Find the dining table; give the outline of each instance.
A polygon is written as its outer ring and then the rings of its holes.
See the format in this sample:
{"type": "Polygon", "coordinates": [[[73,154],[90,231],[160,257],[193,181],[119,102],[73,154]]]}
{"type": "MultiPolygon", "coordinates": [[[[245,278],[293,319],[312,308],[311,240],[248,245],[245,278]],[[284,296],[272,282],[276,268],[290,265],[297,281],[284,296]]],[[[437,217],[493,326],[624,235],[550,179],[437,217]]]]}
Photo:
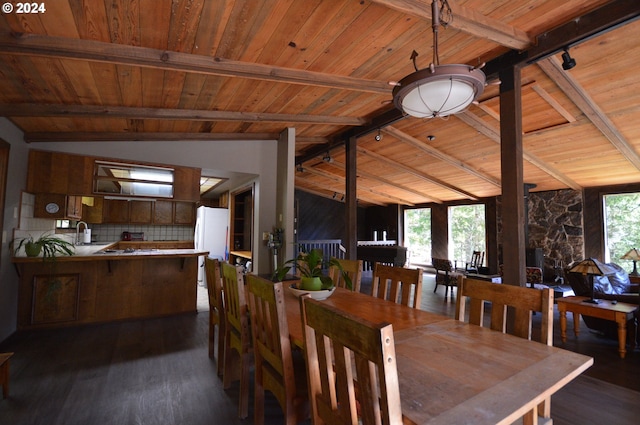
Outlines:
{"type": "MultiPolygon", "coordinates": [[[[566,350],[459,321],[446,316],[409,307],[362,293],[336,288],[333,294],[322,302],[374,323],[391,323],[393,327],[402,412],[405,423],[422,424],[511,424],[544,401],[592,365],[593,358],[566,350]]],[[[285,304],[291,342],[296,346],[304,350],[304,341],[299,297],[286,289],[285,304]]]]}

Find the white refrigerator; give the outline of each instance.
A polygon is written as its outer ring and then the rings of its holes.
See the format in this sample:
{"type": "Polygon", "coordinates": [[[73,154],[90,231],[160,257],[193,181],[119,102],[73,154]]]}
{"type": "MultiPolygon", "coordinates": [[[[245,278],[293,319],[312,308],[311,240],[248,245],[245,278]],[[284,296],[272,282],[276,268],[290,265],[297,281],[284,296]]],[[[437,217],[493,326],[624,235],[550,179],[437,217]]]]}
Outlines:
{"type": "MultiPolygon", "coordinates": [[[[228,209],[220,208],[214,208],[201,206],[197,208],[194,242],[195,249],[209,251],[209,257],[221,260],[228,260],[228,241],[229,219],[228,209]]],[[[198,285],[205,286],[205,275],[204,262],[205,256],[199,257],[198,278],[198,285]]]]}

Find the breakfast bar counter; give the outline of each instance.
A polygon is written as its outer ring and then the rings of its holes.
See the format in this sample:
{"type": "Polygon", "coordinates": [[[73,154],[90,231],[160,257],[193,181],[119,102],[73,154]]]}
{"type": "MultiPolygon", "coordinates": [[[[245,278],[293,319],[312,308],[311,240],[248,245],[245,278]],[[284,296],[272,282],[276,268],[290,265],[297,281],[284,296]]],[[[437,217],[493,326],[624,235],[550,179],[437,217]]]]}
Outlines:
{"type": "Polygon", "coordinates": [[[198,256],[207,255],[207,251],[182,248],[169,249],[147,248],[112,249],[123,247],[119,244],[77,246],[73,256],[58,256],[53,260],[43,261],[42,257],[31,258],[18,256],[12,258],[20,279],[18,311],[18,329],[61,327],[132,319],[158,317],[183,313],[196,312],[198,256]]]}

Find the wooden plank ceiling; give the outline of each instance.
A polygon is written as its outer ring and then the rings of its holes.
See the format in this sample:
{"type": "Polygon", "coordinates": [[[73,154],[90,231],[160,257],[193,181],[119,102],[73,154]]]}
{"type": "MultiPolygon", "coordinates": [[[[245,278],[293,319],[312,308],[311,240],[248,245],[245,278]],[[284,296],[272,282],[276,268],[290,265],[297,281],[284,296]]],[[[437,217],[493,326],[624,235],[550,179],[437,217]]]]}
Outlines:
{"type": "MultiPolygon", "coordinates": [[[[238,139],[274,139],[285,127],[296,127],[296,149],[305,171],[295,173],[297,188],[339,200],[344,193],[345,155],[339,143],[348,131],[359,130],[357,197],[361,205],[416,204],[495,196],[501,193],[498,84],[493,78],[478,103],[461,114],[444,119],[405,118],[384,126],[384,116],[394,115],[389,81],[397,81],[414,71],[409,55],[416,49],[420,68],[428,67],[433,53],[429,1],[425,0],[61,0],[46,3],[46,13],[3,13],[0,22],[0,112],[24,131],[26,142],[71,141],[107,141],[200,140],[204,143],[232,143],[238,139]],[[322,160],[328,151],[332,161],[322,160]]],[[[640,59],[640,22],[631,18],[623,25],[570,47],[578,66],[565,72],[558,52],[522,69],[525,182],[537,184],[535,191],[640,182],[640,79],[636,70],[640,59]]],[[[525,51],[535,45],[551,30],[572,21],[579,28],[582,17],[593,12],[603,20],[625,8],[638,14],[638,0],[449,0],[454,20],[439,35],[440,62],[478,65],[513,51],[525,51]]]]}

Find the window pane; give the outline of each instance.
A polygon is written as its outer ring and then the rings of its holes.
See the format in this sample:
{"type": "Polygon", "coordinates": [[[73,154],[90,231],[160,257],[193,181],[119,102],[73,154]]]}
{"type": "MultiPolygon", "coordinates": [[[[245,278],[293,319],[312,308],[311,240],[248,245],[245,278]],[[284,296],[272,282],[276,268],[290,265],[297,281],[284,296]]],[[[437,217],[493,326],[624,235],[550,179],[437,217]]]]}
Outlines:
{"type": "Polygon", "coordinates": [[[138,165],[124,164],[102,161],[96,161],[96,166],[94,179],[95,187],[95,193],[129,196],[152,196],[156,197],[169,198],[173,197],[173,188],[174,170],[170,168],[155,167],[138,165]]]}
{"type": "Polygon", "coordinates": [[[640,248],[640,193],[630,193],[626,194],[622,194],[604,195],[604,202],[605,240],[605,262],[613,262],[620,265],[630,272],[633,268],[633,262],[629,260],[622,260],[621,257],[632,248],[640,248]]]}
{"type": "Polygon", "coordinates": [[[431,264],[431,208],[424,208],[422,209],[407,209],[404,213],[404,225],[405,245],[409,252],[409,259],[411,263],[418,264],[431,264]]]}
{"type": "Polygon", "coordinates": [[[486,251],[485,228],[485,206],[480,204],[449,207],[449,258],[458,262],[458,267],[464,267],[465,263],[471,260],[472,251],[486,251]]]}

